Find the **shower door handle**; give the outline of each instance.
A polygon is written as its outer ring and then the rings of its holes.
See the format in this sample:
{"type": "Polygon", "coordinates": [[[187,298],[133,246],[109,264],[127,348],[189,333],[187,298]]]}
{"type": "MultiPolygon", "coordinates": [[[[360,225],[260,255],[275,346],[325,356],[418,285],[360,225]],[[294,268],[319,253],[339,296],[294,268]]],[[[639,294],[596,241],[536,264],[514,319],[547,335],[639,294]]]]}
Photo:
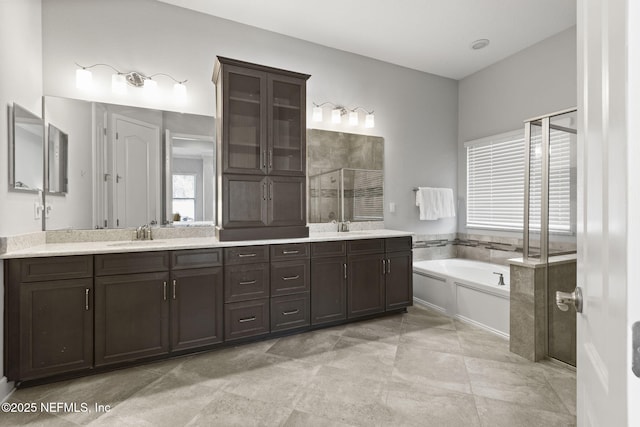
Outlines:
{"type": "Polygon", "coordinates": [[[583,305],[583,301],[582,292],[580,287],[576,287],[574,291],[570,293],[558,291],[556,293],[556,304],[558,308],[562,311],[567,311],[570,305],[574,307],[577,313],[582,313],[583,305]]]}

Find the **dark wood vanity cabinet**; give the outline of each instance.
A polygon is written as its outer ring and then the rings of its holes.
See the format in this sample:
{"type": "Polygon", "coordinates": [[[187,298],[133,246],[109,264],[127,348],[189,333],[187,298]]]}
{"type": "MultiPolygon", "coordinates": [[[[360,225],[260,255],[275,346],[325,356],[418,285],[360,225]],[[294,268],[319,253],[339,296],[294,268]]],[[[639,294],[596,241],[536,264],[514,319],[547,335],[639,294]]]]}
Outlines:
{"type": "Polygon", "coordinates": [[[131,253],[96,255],[95,302],[95,365],[100,366],[131,361],[147,357],[163,355],[169,353],[169,252],[148,252],[146,253],[131,253]]]}
{"type": "Polygon", "coordinates": [[[246,240],[301,237],[307,237],[306,210],[306,80],[311,76],[226,58],[217,57],[213,79],[216,86],[216,102],[219,120],[216,121],[219,138],[217,146],[219,194],[218,227],[217,232],[220,240],[246,240]]]}
{"type": "Polygon", "coordinates": [[[6,261],[7,285],[6,318],[8,323],[6,331],[7,349],[6,357],[7,365],[7,377],[11,380],[29,380],[67,372],[74,372],[90,369],[93,365],[93,256],[72,256],[68,257],[19,259],[6,261]]]}
{"type": "Polygon", "coordinates": [[[194,249],[171,252],[170,315],[171,315],[170,348],[171,352],[203,347],[223,342],[223,313],[224,301],[223,294],[224,282],[222,249],[194,249]]]}
{"type": "Polygon", "coordinates": [[[412,241],[411,237],[385,238],[385,253],[386,257],[385,268],[385,304],[386,310],[391,310],[404,308],[413,305],[413,284],[412,280],[413,276],[412,259],[412,241]]]}
{"type": "Polygon", "coordinates": [[[21,382],[97,368],[124,365],[131,362],[213,347],[222,343],[264,338],[273,333],[302,331],[401,309],[412,304],[412,257],[410,237],[304,242],[234,247],[16,259],[5,261],[6,299],[6,354],[8,379],[21,382]]]}
{"type": "Polygon", "coordinates": [[[311,244],[311,280],[312,284],[311,293],[311,325],[320,325],[328,323],[343,321],[347,318],[347,270],[346,241],[334,241],[330,242],[316,242],[311,244]]]}

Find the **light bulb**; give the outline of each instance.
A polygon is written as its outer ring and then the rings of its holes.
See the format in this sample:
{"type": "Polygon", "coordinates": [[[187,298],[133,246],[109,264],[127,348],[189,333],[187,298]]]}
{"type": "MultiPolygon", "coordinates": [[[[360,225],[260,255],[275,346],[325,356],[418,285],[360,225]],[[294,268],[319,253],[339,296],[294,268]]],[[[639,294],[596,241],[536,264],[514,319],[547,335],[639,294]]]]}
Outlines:
{"type": "Polygon", "coordinates": [[[92,84],[92,75],[91,71],[83,68],[76,69],[76,88],[83,90],[87,90],[91,88],[92,84]]]}
{"type": "Polygon", "coordinates": [[[333,109],[332,112],[332,123],[341,123],[341,110],[339,109],[333,109]]]}
{"type": "Polygon", "coordinates": [[[322,107],[318,106],[317,106],[313,108],[313,112],[312,119],[314,122],[322,122],[323,118],[323,112],[322,107]]]}
{"type": "Polygon", "coordinates": [[[127,84],[125,76],[122,74],[112,74],[112,92],[116,94],[125,94],[127,90],[127,84]]]}
{"type": "Polygon", "coordinates": [[[186,86],[182,83],[175,83],[173,87],[174,94],[176,101],[178,104],[182,104],[186,103],[187,97],[187,90],[186,86]]]}
{"type": "Polygon", "coordinates": [[[356,111],[351,111],[349,114],[349,125],[356,126],[357,126],[359,121],[358,116],[358,112],[356,111]]]}
{"type": "Polygon", "coordinates": [[[375,126],[374,115],[373,113],[370,113],[366,115],[365,120],[365,128],[372,128],[375,126]]]}

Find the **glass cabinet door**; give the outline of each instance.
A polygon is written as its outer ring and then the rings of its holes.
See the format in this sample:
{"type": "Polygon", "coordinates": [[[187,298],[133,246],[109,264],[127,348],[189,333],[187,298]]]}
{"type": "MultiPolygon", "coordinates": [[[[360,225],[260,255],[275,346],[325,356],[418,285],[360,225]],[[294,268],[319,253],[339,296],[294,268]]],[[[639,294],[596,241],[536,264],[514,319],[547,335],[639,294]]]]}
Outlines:
{"type": "Polygon", "coordinates": [[[306,82],[300,79],[283,76],[273,76],[269,75],[269,121],[271,125],[269,136],[268,170],[270,174],[293,175],[304,175],[306,166],[304,145],[305,131],[305,105],[306,99],[304,89],[306,82]]]}
{"type": "Polygon", "coordinates": [[[234,173],[266,173],[267,146],[266,141],[266,74],[262,72],[237,68],[230,66],[225,69],[224,82],[226,96],[224,100],[224,117],[226,131],[223,135],[225,150],[223,150],[224,160],[224,171],[234,173]]]}

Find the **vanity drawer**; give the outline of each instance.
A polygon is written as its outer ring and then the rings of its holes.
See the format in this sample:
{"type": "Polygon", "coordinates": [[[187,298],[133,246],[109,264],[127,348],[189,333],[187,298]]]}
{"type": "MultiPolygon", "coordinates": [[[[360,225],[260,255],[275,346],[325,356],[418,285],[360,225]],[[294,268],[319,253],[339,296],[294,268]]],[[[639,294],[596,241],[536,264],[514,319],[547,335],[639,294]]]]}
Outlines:
{"type": "Polygon", "coordinates": [[[249,246],[225,248],[224,251],[224,261],[225,265],[231,265],[267,262],[269,261],[269,247],[266,245],[261,245],[259,246],[249,246]]]}
{"type": "Polygon", "coordinates": [[[309,258],[310,254],[310,247],[308,243],[292,243],[290,244],[279,244],[270,246],[271,261],[282,261],[290,259],[302,259],[309,258]]]}
{"type": "Polygon", "coordinates": [[[95,275],[98,276],[139,273],[167,271],[169,268],[169,254],[165,251],[153,251],[149,252],[129,253],[105,254],[95,255],[95,275]]]}
{"type": "Polygon", "coordinates": [[[271,296],[286,295],[303,292],[308,292],[310,288],[310,260],[285,261],[281,262],[271,263],[271,296]]]}
{"type": "Polygon", "coordinates": [[[260,335],[269,333],[269,298],[263,298],[263,299],[225,304],[224,310],[225,322],[225,341],[229,341],[242,338],[260,335]]]}
{"type": "Polygon", "coordinates": [[[286,330],[310,325],[310,303],[309,292],[299,294],[276,297],[271,299],[271,332],[286,330]]]}
{"type": "Polygon", "coordinates": [[[93,256],[71,256],[36,258],[29,258],[13,260],[9,260],[10,269],[18,268],[20,272],[20,278],[21,282],[32,282],[82,278],[93,277],[93,256]]]}
{"type": "Polygon", "coordinates": [[[412,251],[412,239],[409,235],[405,237],[401,237],[389,238],[385,239],[385,248],[386,252],[391,252],[412,251]]]}
{"type": "Polygon", "coordinates": [[[269,264],[265,263],[260,264],[238,265],[225,267],[225,279],[224,284],[225,302],[230,302],[243,301],[267,297],[269,296],[269,264]]]}
{"type": "Polygon", "coordinates": [[[349,255],[356,254],[383,253],[385,249],[385,239],[363,239],[361,240],[353,240],[347,241],[347,251],[349,255]]]}
{"type": "Polygon", "coordinates": [[[174,251],[171,252],[171,268],[175,270],[181,269],[200,268],[215,267],[222,266],[222,248],[217,249],[198,249],[174,251]]]}
{"type": "Polygon", "coordinates": [[[311,244],[311,257],[323,257],[346,256],[346,241],[328,241],[326,242],[315,242],[311,244]]]}

